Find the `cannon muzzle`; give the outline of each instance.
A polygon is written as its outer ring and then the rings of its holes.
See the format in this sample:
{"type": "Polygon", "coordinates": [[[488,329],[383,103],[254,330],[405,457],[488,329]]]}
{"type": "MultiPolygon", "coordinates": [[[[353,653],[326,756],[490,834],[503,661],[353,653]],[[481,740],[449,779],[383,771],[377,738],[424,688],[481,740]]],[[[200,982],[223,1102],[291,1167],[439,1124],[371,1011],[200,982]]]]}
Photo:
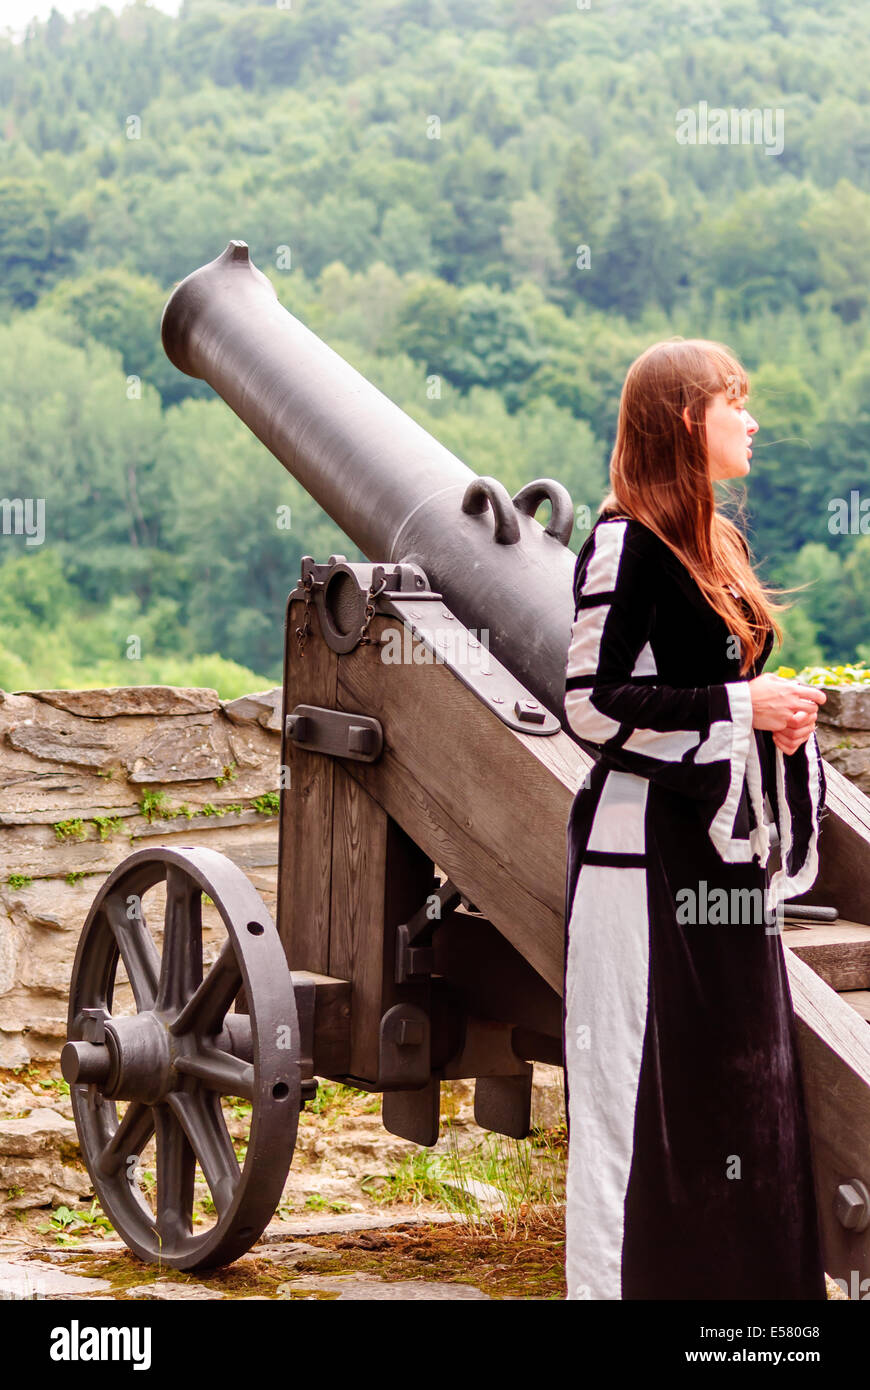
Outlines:
{"type": "Polygon", "coordinates": [[[185,278],[173,292],[163,312],[162,337],[167,356],[183,373],[206,380],[371,561],[418,563],[451,610],[469,628],[479,631],[493,655],[563,722],[565,666],[573,615],[573,553],[566,548],[574,521],[572,500],[562,484],[547,478],[529,483],[512,498],[500,481],[478,476],[279,304],[273,284],[251,263],[246,243],[232,240],[223,254],[185,278]],[[534,515],[545,499],[551,512],[545,526],[534,515]]]}

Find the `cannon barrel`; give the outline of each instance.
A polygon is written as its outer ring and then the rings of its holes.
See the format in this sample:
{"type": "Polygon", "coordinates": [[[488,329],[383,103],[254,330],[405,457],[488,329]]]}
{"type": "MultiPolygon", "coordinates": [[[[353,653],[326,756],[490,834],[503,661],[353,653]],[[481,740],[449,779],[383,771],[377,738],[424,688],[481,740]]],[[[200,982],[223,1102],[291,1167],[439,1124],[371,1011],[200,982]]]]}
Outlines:
{"type": "Polygon", "coordinates": [[[496,479],[480,478],[282,306],[270,281],[252,264],[246,243],[233,240],[221,255],[179,282],[164,309],[161,330],[165,351],[173,364],[188,375],[206,380],[371,562],[420,564],[433,588],[466,627],[479,630],[490,651],[566,726],[563,707],[566,659],[573,616],[573,553],[566,547],[573,525],[573,504],[564,486],[547,478],[529,483],[512,498],[496,479]],[[534,511],[547,499],[551,515],[543,526],[534,511]]]}

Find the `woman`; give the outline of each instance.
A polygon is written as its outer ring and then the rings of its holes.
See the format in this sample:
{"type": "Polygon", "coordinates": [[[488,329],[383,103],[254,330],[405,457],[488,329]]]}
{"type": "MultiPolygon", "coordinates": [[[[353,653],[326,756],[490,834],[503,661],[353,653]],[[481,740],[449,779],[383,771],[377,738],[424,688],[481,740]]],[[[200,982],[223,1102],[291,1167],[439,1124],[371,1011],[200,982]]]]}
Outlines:
{"type": "Polygon", "coordinates": [[[714,481],[748,474],[755,423],[744,407],[749,385],[743,368],[720,343],[677,339],[653,345],[632,364],[622,392],[609,492],[575,568],[575,613],[566,673],[565,715],[581,746],[596,760],[574,801],[568,831],[565,1033],[569,1129],[567,1271],[569,1299],[825,1299],[806,1116],[797,1059],[793,1015],[776,908],[813,885],[825,780],[814,729],[822,691],[760,673],[781,630],[772,614],[780,609],[752,571],[747,544],[736,526],[715,509],[714,481]],[[767,856],[779,839],[783,867],[769,879],[767,856]]]}

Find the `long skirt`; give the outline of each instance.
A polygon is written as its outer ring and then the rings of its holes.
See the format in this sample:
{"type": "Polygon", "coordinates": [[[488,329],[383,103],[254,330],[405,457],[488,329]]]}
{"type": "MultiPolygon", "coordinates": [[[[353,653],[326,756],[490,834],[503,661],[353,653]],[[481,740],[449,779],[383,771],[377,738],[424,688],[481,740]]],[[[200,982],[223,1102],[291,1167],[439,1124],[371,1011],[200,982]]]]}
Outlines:
{"type": "Polygon", "coordinates": [[[569,861],[568,939],[564,1013],[569,1133],[566,1263],[569,1299],[824,1299],[826,1294],[793,1011],[780,931],[762,907],[769,874],[755,862],[724,864],[690,800],[641,776],[615,770],[602,759],[574,801],[568,833],[569,861]]]}

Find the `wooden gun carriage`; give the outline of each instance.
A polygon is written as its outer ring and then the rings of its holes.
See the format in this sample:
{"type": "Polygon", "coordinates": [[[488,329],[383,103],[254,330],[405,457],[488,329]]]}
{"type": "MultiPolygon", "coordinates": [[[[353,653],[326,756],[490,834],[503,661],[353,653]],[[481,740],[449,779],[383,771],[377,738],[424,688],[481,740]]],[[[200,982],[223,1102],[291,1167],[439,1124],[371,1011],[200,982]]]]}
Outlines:
{"type": "MultiPolygon", "coordinates": [[[[474,1078],[474,1118],[485,1128],[521,1139],[529,1133],[533,1061],[562,1065],[566,827],[572,800],[591,763],[563,721],[564,670],[573,612],[572,501],[562,485],[543,478],[510,497],[497,479],[479,478],[281,307],[269,281],[251,265],[245,243],[231,242],[224,254],[179,284],[163,312],[163,346],[178,368],[207,380],[370,559],[364,563],[306,558],[287,603],[277,926],[254,888],[230,859],[204,847],[144,849],[109,874],[83,928],[71,982],[68,1040],[62,1058],[85,1160],[101,1205],[138,1256],[188,1270],[235,1260],[260,1236],[277,1206],[292,1158],[300,1109],[323,1077],[382,1094],[384,1127],[422,1146],[437,1142],[441,1080],[474,1078]],[[245,1097],[252,1106],[248,1152],[240,1163],[224,1121],[220,1097],[245,1097]],[[203,966],[202,894],[214,902],[226,935],[215,959],[203,966]],[[210,1230],[193,1229],[195,1165],[200,1165],[217,1213],[210,1230]],[[147,1200],[136,1177],[139,1154],[155,1140],[156,1200],[147,1200]],[[159,884],[166,888],[162,927],[147,926],[142,898],[159,884]],[[132,987],[136,1011],[112,1013],[118,966],[132,987]],[[546,526],[534,514],[545,499],[551,506],[546,526]]],[[[799,1030],[827,1267],[837,1277],[870,1276],[870,1033],[865,1020],[792,950],[786,952],[799,1030]]],[[[818,881],[802,904],[834,904],[858,933],[839,988],[870,989],[870,801],[827,764],[828,794],[818,881]]]]}

